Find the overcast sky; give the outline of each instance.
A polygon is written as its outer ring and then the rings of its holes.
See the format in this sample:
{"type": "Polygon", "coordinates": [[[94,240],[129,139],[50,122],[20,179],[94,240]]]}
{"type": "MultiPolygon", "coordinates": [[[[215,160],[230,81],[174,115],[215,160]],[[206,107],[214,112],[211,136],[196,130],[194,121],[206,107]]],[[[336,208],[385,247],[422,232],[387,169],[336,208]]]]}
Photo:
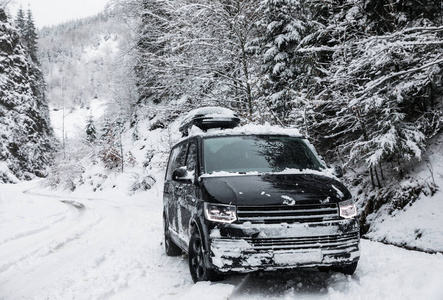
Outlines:
{"type": "Polygon", "coordinates": [[[106,4],[110,0],[14,0],[14,5],[10,6],[10,11],[13,18],[15,18],[17,9],[21,5],[24,10],[27,10],[29,4],[31,9],[36,27],[41,28],[48,25],[53,25],[65,22],[71,20],[94,15],[103,10],[106,4]]]}

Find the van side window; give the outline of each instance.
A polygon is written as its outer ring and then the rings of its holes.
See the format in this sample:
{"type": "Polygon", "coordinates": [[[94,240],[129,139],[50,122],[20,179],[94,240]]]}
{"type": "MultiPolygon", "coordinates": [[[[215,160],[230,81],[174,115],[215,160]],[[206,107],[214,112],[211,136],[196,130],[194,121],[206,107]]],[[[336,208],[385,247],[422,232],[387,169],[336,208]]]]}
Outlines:
{"type": "Polygon", "coordinates": [[[182,144],[172,150],[170,158],[168,167],[167,172],[166,180],[172,180],[172,174],[175,169],[185,166],[186,151],[187,149],[188,144],[182,144]]]}
{"type": "Polygon", "coordinates": [[[188,152],[186,166],[188,171],[195,171],[197,168],[197,144],[194,142],[190,144],[188,152]]]}

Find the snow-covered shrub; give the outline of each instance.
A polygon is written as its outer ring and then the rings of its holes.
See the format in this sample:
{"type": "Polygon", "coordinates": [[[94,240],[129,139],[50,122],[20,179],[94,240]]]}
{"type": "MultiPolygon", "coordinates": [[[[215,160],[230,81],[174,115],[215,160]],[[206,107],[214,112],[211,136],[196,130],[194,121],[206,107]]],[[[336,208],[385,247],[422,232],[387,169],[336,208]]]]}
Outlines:
{"type": "Polygon", "coordinates": [[[146,191],[151,189],[156,182],[156,181],[155,177],[149,174],[142,174],[134,173],[132,177],[133,177],[132,184],[131,182],[129,193],[133,193],[137,191],[146,191]]]}
{"type": "Polygon", "coordinates": [[[143,163],[143,167],[148,168],[148,167],[151,168],[151,166],[150,165],[153,158],[155,154],[155,150],[154,149],[150,149],[146,151],[145,157],[145,161],[143,163]]]}
{"type": "Polygon", "coordinates": [[[85,171],[85,169],[79,162],[66,160],[64,159],[60,159],[49,169],[49,174],[46,179],[45,184],[53,188],[58,188],[67,189],[73,191],[77,188],[77,186],[83,183],[82,175],[85,171]]]}
{"type": "Polygon", "coordinates": [[[101,190],[102,186],[108,178],[109,177],[105,174],[101,173],[94,173],[93,175],[89,175],[85,180],[85,184],[91,187],[92,191],[95,192],[98,190],[101,190]]]}
{"type": "Polygon", "coordinates": [[[125,164],[128,166],[132,167],[136,166],[137,161],[136,160],[136,159],[131,151],[130,151],[125,154],[125,164]]]}
{"type": "Polygon", "coordinates": [[[98,154],[99,158],[101,159],[104,164],[105,168],[110,169],[114,169],[120,166],[121,166],[123,160],[122,159],[120,149],[112,146],[110,145],[106,145],[109,147],[106,147],[102,148],[98,154]]]}
{"type": "Polygon", "coordinates": [[[104,164],[106,169],[114,169],[120,167],[122,171],[124,167],[124,154],[123,150],[122,137],[123,125],[116,121],[112,123],[106,121],[102,130],[102,134],[100,138],[98,156],[104,164]]]}

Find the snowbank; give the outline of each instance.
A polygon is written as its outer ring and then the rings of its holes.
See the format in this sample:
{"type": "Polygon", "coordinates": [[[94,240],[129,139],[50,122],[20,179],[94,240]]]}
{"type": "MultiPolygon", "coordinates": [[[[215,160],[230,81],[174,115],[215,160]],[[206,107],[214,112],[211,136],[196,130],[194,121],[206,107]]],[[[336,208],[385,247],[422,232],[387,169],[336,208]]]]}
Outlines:
{"type": "Polygon", "coordinates": [[[369,216],[369,220],[371,224],[370,230],[366,236],[372,240],[385,242],[405,247],[411,249],[417,249],[432,252],[443,252],[443,149],[440,147],[443,142],[443,136],[437,138],[429,147],[427,154],[422,161],[413,166],[410,179],[405,179],[398,189],[407,188],[415,184],[436,185],[439,190],[432,196],[430,191],[427,195],[421,193],[417,200],[407,205],[401,210],[395,210],[391,213],[390,204],[386,204],[376,213],[369,216]]]}

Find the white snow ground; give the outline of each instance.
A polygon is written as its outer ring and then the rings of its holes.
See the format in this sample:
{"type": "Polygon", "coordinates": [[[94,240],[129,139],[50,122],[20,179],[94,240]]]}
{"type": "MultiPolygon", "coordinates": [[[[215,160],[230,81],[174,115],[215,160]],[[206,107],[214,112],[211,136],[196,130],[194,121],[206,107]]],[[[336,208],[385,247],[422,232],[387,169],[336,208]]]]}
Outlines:
{"type": "MultiPolygon", "coordinates": [[[[162,205],[161,190],[155,189],[129,197],[124,191],[110,189],[99,193],[72,193],[51,191],[41,187],[39,181],[0,186],[0,299],[317,299],[443,299],[443,255],[419,253],[362,239],[362,255],[358,269],[352,277],[336,273],[322,273],[315,270],[305,270],[230,276],[222,282],[193,284],[188,271],[186,257],[166,257],[162,244],[163,236],[161,215],[162,205]]],[[[160,175],[156,187],[162,187],[160,175]]]]}

